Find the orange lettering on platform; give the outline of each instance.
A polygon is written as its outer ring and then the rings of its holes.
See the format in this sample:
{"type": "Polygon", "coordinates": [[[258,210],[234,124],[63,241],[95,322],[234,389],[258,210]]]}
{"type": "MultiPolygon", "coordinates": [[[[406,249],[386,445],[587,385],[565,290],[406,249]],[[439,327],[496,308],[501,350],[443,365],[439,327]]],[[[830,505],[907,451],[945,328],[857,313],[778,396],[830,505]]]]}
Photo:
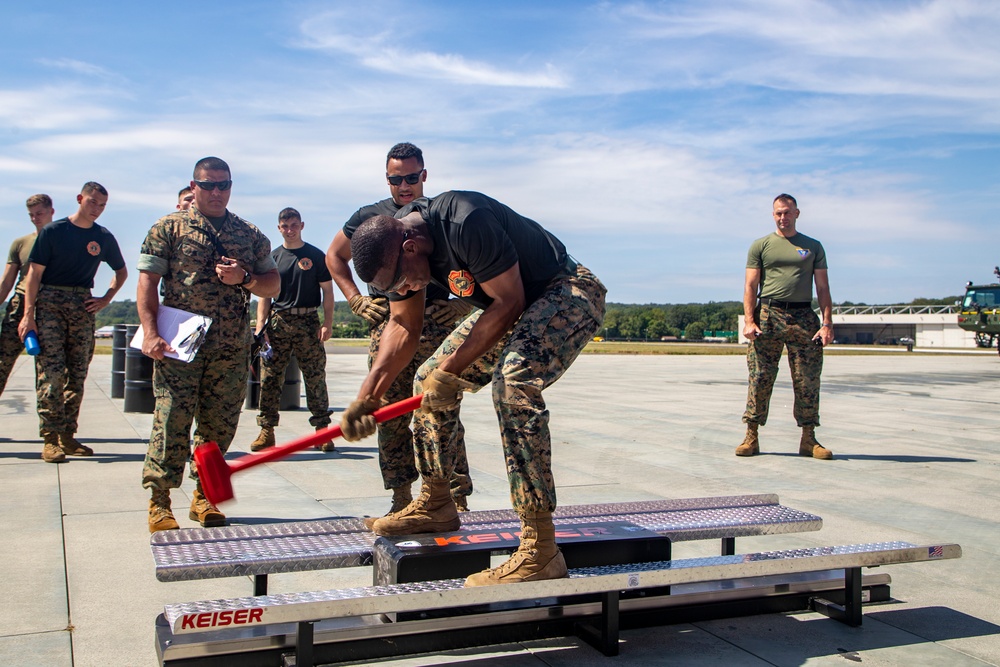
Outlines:
{"type": "Polygon", "coordinates": [[[437,546],[446,546],[450,544],[467,545],[469,542],[464,541],[462,535],[455,535],[457,536],[446,537],[448,538],[440,537],[436,537],[435,542],[437,546]]]}

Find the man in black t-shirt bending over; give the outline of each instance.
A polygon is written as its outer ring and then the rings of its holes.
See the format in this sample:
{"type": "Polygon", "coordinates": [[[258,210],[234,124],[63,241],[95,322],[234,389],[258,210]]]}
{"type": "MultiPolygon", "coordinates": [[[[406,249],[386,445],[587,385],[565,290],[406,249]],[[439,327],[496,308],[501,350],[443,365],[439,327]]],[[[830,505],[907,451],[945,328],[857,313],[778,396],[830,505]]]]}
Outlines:
{"type": "Polygon", "coordinates": [[[346,438],[357,439],[375,431],[373,413],[384,393],[417,348],[427,285],[436,284],[483,310],[465,319],[417,371],[413,390],[424,394],[422,406],[414,418],[414,442],[422,483],[421,495],[403,510],[374,522],[373,530],[381,536],[457,530],[461,523],[447,486],[457,458],[456,428],[462,391],[475,391],[492,382],[493,403],[498,414],[513,506],[523,523],[519,549],[502,566],[467,577],[466,586],[485,585],[565,577],[566,564],[555,543],[552,515],[557,501],[551,466],[551,442],[542,392],[565,372],[601,324],[605,310],[605,288],[593,274],[570,257],[560,240],[536,223],[495,200],[476,192],[446,192],[430,201],[421,199],[401,208],[394,218],[380,215],[361,224],[350,243],[358,277],[390,294],[390,317],[383,334],[380,352],[354,401],[344,413],[341,424],[346,438]]]}

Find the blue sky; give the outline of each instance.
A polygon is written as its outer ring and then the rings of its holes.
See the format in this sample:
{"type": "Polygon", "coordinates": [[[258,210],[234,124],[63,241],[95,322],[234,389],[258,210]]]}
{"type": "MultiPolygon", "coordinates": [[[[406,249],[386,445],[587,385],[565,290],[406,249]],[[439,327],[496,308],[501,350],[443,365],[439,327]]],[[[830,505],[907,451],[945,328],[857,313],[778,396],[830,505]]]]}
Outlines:
{"type": "MultiPolygon", "coordinates": [[[[966,280],[988,282],[999,259],[996,222],[1000,199],[1000,2],[983,1],[763,0],[636,2],[220,2],[210,3],[12,3],[0,30],[0,244],[30,230],[23,200],[37,191],[52,194],[59,217],[75,212],[75,195],[84,181],[97,180],[111,191],[102,223],[116,234],[131,267],[149,225],[169,211],[198,158],[215,154],[230,162],[235,182],[230,209],[261,227],[277,244],[276,213],[287,205],[303,211],[306,239],[324,249],[353,210],[387,195],[383,155],[394,142],[413,141],[425,151],[428,195],[453,188],[483,191],[547,226],[608,285],[611,302],[664,303],[740,300],[748,244],[771,231],[770,200],[781,191],[796,195],[802,211],[798,229],[825,243],[834,302],[894,303],[961,293],[966,280]]],[[[135,271],[118,298],[134,298],[135,271]]],[[[112,275],[103,268],[97,286],[103,290],[112,275]]]]}

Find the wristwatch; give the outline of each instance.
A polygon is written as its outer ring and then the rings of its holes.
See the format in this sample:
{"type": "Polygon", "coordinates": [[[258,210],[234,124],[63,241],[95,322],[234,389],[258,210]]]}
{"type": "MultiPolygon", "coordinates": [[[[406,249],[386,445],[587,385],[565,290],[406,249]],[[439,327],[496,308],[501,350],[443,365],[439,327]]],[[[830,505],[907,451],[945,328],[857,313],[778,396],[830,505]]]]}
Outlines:
{"type": "Polygon", "coordinates": [[[833,323],[823,323],[821,326],[821,328],[827,327],[831,328],[833,327],[833,323]]]}
{"type": "Polygon", "coordinates": [[[240,284],[241,286],[245,286],[252,282],[252,275],[250,272],[246,271],[243,279],[240,284]]]}

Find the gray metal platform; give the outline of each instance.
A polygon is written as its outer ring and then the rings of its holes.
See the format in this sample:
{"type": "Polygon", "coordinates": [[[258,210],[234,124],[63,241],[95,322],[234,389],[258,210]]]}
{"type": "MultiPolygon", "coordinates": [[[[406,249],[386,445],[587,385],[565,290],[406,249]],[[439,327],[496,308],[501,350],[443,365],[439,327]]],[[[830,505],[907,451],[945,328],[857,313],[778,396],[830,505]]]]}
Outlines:
{"type": "MultiPolygon", "coordinates": [[[[150,545],[156,568],[156,577],[161,581],[178,581],[352,567],[371,564],[375,535],[366,529],[361,519],[346,519],[162,531],[151,535],[150,545]]],[[[668,537],[673,541],[716,539],[731,540],[737,537],[816,531],[822,528],[822,519],[815,515],[780,505],[775,494],[752,495],[569,506],[557,508],[554,520],[557,525],[593,521],[626,521],[668,537]]],[[[463,527],[471,529],[517,527],[520,523],[512,510],[471,511],[461,515],[463,527]]]]}
{"type": "Polygon", "coordinates": [[[380,586],[203,601],[166,605],[164,614],[175,634],[204,632],[233,624],[231,616],[223,616],[221,612],[240,610],[260,610],[243,624],[263,626],[274,623],[294,623],[311,619],[336,618],[492,604],[525,600],[580,595],[752,577],[793,574],[810,571],[870,567],[900,563],[961,558],[961,547],[955,544],[920,546],[905,542],[883,542],[722,556],[585,568],[570,571],[568,578],[522,584],[464,588],[464,579],[454,579],[380,586]]]}

